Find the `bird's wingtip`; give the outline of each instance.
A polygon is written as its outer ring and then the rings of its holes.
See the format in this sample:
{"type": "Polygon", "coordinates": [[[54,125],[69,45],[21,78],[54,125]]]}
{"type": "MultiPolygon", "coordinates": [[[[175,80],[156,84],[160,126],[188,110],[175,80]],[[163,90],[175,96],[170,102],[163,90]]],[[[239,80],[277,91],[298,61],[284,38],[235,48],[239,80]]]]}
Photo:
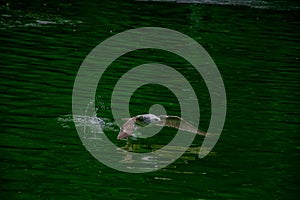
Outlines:
{"type": "Polygon", "coordinates": [[[125,139],[129,137],[130,135],[124,132],[120,132],[117,137],[118,140],[125,139]]]}
{"type": "Polygon", "coordinates": [[[204,136],[208,135],[207,134],[207,132],[202,131],[198,131],[198,134],[204,136]]]}

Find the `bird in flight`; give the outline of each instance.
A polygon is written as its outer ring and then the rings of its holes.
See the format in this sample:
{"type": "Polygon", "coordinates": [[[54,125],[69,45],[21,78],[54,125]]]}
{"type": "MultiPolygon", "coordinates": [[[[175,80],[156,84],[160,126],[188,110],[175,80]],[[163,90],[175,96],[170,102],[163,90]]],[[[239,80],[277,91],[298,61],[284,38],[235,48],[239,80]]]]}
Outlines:
{"type": "Polygon", "coordinates": [[[145,114],[141,115],[138,115],[127,120],[121,128],[121,129],[117,137],[117,139],[125,139],[133,135],[133,131],[151,124],[159,126],[163,126],[172,127],[180,130],[194,133],[205,136],[207,132],[204,132],[195,127],[185,120],[177,116],[163,115],[157,116],[153,114],[145,114]]]}

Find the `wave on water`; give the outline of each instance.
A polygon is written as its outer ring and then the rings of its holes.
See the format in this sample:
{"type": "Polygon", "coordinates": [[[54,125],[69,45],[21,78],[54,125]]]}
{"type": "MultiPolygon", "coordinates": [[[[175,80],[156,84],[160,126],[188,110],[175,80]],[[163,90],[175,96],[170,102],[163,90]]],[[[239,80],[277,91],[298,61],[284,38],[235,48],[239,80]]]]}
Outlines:
{"type": "Polygon", "coordinates": [[[76,29],[78,25],[83,23],[83,22],[79,20],[75,20],[65,19],[64,18],[60,16],[47,13],[48,14],[26,11],[10,9],[9,6],[0,6],[0,12],[1,10],[0,19],[1,29],[9,28],[26,27],[48,27],[62,25],[67,25],[74,28],[74,30],[76,29]]]}
{"type": "Polygon", "coordinates": [[[169,2],[178,3],[197,4],[214,5],[235,6],[243,6],[253,8],[261,9],[280,10],[299,10],[300,8],[299,3],[292,3],[294,2],[289,3],[285,1],[275,1],[255,0],[137,0],[135,1],[155,2],[169,2]]]}

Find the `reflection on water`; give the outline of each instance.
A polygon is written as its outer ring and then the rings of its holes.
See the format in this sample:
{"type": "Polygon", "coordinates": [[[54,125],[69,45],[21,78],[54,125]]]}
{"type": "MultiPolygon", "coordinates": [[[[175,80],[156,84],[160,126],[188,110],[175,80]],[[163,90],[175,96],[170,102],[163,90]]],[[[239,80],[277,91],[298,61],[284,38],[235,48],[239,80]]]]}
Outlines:
{"type": "MultiPolygon", "coordinates": [[[[204,4],[200,3],[186,4],[167,2],[120,2],[92,1],[76,4],[52,1],[46,2],[42,1],[18,2],[0,6],[1,91],[2,130],[1,148],[1,196],[5,199],[138,199],[151,199],[161,197],[178,199],[297,199],[298,187],[299,111],[299,38],[298,1],[244,1],[250,6],[226,5],[204,4]],[[228,100],[228,109],[225,127],[219,141],[211,154],[200,160],[195,152],[204,139],[197,136],[192,145],[183,156],[172,164],[155,172],[143,174],[130,174],[117,171],[102,164],[91,155],[82,144],[76,131],[71,114],[73,84],[79,67],[83,59],[95,46],[108,37],[122,31],[143,26],[158,26],[172,29],[185,33],[202,44],[215,61],[222,75],[225,84],[228,100]],[[258,9],[251,5],[258,3],[272,6],[258,9]]],[[[106,136],[119,147],[123,163],[132,164],[135,158],[125,154],[121,149],[133,152],[150,152],[164,146],[175,134],[171,128],[148,140],[141,139],[128,142],[115,140],[120,128],[114,124],[109,106],[111,91],[116,80],[131,67],[146,63],[154,62],[168,65],[175,68],[190,80],[194,89],[200,92],[201,127],[209,124],[210,108],[209,96],[203,80],[197,78],[191,66],[183,60],[173,55],[158,51],[143,50],[124,56],[110,66],[114,71],[107,72],[107,78],[102,80],[103,86],[97,91],[96,104],[99,111],[94,118],[74,117],[91,131],[98,125],[105,124],[106,136]]],[[[151,103],[158,101],[172,114],[178,114],[177,103],[165,89],[158,88],[162,95],[148,95],[154,92],[147,86],[136,92],[132,97],[131,114],[147,113],[151,103]]],[[[144,157],[144,163],[152,162],[155,158],[144,157]]],[[[101,132],[94,130],[95,136],[101,132]]]]}

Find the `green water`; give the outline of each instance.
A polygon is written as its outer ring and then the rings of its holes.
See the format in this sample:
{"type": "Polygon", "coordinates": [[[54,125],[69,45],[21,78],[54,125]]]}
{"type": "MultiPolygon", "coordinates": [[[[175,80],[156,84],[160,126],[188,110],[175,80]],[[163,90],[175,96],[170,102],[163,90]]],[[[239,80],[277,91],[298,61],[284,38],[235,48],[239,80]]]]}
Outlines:
{"type": "MultiPolygon", "coordinates": [[[[34,1],[30,3],[22,3],[14,1],[0,5],[1,95],[1,120],[2,136],[0,141],[1,161],[1,199],[214,199],[297,199],[299,195],[298,187],[299,145],[299,76],[299,3],[279,1],[275,5],[262,7],[209,4],[187,4],[159,2],[102,2],[93,1],[79,3],[34,1]],[[198,158],[197,152],[189,151],[171,165],[158,171],[144,174],[131,174],[117,171],[102,164],[91,155],[82,144],[71,118],[73,84],[78,70],[83,60],[94,47],[107,38],[125,30],[146,26],[164,27],[179,31],[198,41],[209,53],[219,68],[226,88],[227,98],[227,116],[223,132],[217,144],[211,153],[203,159],[198,158]]],[[[200,94],[199,98],[201,114],[201,126],[205,131],[210,119],[210,106],[209,95],[203,80],[196,75],[192,66],[177,56],[166,52],[151,50],[142,50],[124,55],[111,65],[97,91],[96,100],[97,116],[113,121],[109,105],[112,89],[118,78],[129,69],[144,63],[155,62],[166,64],[180,70],[200,94]]],[[[152,104],[157,103],[164,105],[169,114],[179,114],[177,102],[167,89],[156,85],[147,85],[134,93],[130,106],[131,115],[146,113],[152,104]]],[[[133,141],[134,148],[139,152],[150,151],[168,143],[176,131],[167,128],[164,132],[147,140],[133,141]]],[[[117,145],[121,147],[127,143],[115,139],[118,133],[118,127],[113,127],[104,133],[117,145]]],[[[197,136],[191,147],[199,147],[203,138],[197,136]]]]}

